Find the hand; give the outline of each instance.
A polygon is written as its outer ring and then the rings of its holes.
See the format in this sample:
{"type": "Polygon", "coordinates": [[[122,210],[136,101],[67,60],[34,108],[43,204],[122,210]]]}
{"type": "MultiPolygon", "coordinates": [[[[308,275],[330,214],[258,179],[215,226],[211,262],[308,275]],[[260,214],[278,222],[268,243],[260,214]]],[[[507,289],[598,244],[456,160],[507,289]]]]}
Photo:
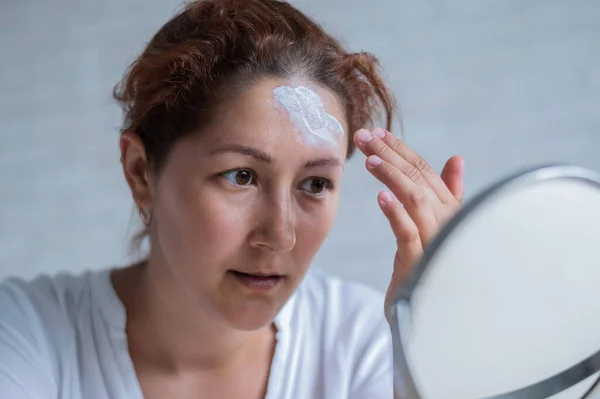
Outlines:
{"type": "Polygon", "coordinates": [[[440,176],[436,174],[426,161],[390,133],[380,128],[376,128],[371,131],[361,129],[355,133],[354,140],[358,149],[367,156],[366,169],[390,189],[391,193],[383,191],[378,194],[379,205],[389,221],[397,243],[393,272],[386,296],[386,307],[399,286],[406,278],[410,270],[422,256],[423,249],[433,238],[445,222],[458,211],[462,204],[464,190],[463,177],[463,159],[457,155],[448,160],[440,176]]]}

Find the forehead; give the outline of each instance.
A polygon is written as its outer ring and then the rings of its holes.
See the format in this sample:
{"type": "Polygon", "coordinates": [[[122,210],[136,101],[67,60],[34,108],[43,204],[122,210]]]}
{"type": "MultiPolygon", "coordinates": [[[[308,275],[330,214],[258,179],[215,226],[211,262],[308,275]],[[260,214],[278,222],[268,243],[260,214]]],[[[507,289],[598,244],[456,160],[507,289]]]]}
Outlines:
{"type": "Polygon", "coordinates": [[[343,147],[345,152],[348,129],[343,109],[334,93],[308,81],[299,79],[293,80],[270,78],[264,78],[249,87],[236,97],[222,104],[211,130],[219,130],[210,135],[215,142],[220,142],[233,140],[252,140],[248,144],[277,140],[292,140],[296,138],[295,142],[299,145],[298,136],[303,134],[295,119],[302,118],[307,119],[308,125],[312,116],[319,114],[322,120],[322,127],[340,136],[336,147],[343,147]],[[290,103],[285,100],[297,101],[294,105],[307,108],[307,114],[290,112],[291,108],[290,103]]]}

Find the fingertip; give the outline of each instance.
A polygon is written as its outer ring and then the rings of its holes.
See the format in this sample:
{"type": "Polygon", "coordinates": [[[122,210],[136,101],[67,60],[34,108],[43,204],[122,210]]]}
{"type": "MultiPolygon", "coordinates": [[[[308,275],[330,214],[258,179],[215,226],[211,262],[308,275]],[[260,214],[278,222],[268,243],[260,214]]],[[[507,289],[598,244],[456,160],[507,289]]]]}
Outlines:
{"type": "Polygon", "coordinates": [[[370,155],[369,157],[368,155],[366,162],[368,167],[370,168],[374,168],[382,164],[384,162],[383,161],[379,156],[375,155],[370,155]]]}
{"type": "Polygon", "coordinates": [[[361,128],[355,132],[354,137],[355,144],[358,146],[363,145],[367,143],[372,140],[372,135],[370,131],[364,128],[361,128]]]}
{"type": "Polygon", "coordinates": [[[463,157],[459,155],[455,155],[452,157],[453,161],[454,162],[455,162],[457,166],[456,165],[455,173],[460,174],[462,174],[464,170],[464,167],[465,161],[463,157]]]}
{"type": "Polygon", "coordinates": [[[378,196],[378,199],[381,205],[384,206],[385,206],[393,202],[394,198],[392,194],[386,191],[381,191],[378,196]]]}
{"type": "Polygon", "coordinates": [[[385,130],[381,128],[377,127],[375,128],[374,128],[372,132],[374,136],[380,139],[383,139],[386,135],[387,134],[385,130]]]}

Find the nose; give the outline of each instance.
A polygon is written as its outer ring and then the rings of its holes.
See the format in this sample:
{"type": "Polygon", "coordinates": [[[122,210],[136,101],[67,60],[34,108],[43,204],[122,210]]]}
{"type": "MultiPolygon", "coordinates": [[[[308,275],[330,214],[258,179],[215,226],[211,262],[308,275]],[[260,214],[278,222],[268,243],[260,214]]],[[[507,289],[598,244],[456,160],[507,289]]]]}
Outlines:
{"type": "Polygon", "coordinates": [[[250,236],[250,244],[257,248],[267,249],[279,253],[283,253],[290,252],[294,247],[296,243],[295,220],[295,215],[293,203],[293,198],[288,194],[284,193],[280,193],[268,199],[261,205],[260,217],[257,221],[257,226],[250,236]]]}

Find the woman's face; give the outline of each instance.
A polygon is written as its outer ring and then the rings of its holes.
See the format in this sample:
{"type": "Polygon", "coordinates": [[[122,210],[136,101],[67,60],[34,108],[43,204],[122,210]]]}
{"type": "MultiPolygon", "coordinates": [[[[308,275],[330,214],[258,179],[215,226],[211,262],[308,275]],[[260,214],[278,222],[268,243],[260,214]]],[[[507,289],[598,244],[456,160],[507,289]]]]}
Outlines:
{"type": "Polygon", "coordinates": [[[263,79],[234,100],[223,107],[213,123],[197,135],[193,135],[178,142],[151,190],[153,219],[152,234],[153,255],[158,252],[161,258],[160,267],[167,267],[174,278],[178,295],[185,295],[206,311],[233,327],[247,330],[259,328],[270,323],[301,281],[312,260],[332,226],[337,209],[348,135],[343,111],[332,93],[305,81],[292,83],[285,80],[263,79]]]}

